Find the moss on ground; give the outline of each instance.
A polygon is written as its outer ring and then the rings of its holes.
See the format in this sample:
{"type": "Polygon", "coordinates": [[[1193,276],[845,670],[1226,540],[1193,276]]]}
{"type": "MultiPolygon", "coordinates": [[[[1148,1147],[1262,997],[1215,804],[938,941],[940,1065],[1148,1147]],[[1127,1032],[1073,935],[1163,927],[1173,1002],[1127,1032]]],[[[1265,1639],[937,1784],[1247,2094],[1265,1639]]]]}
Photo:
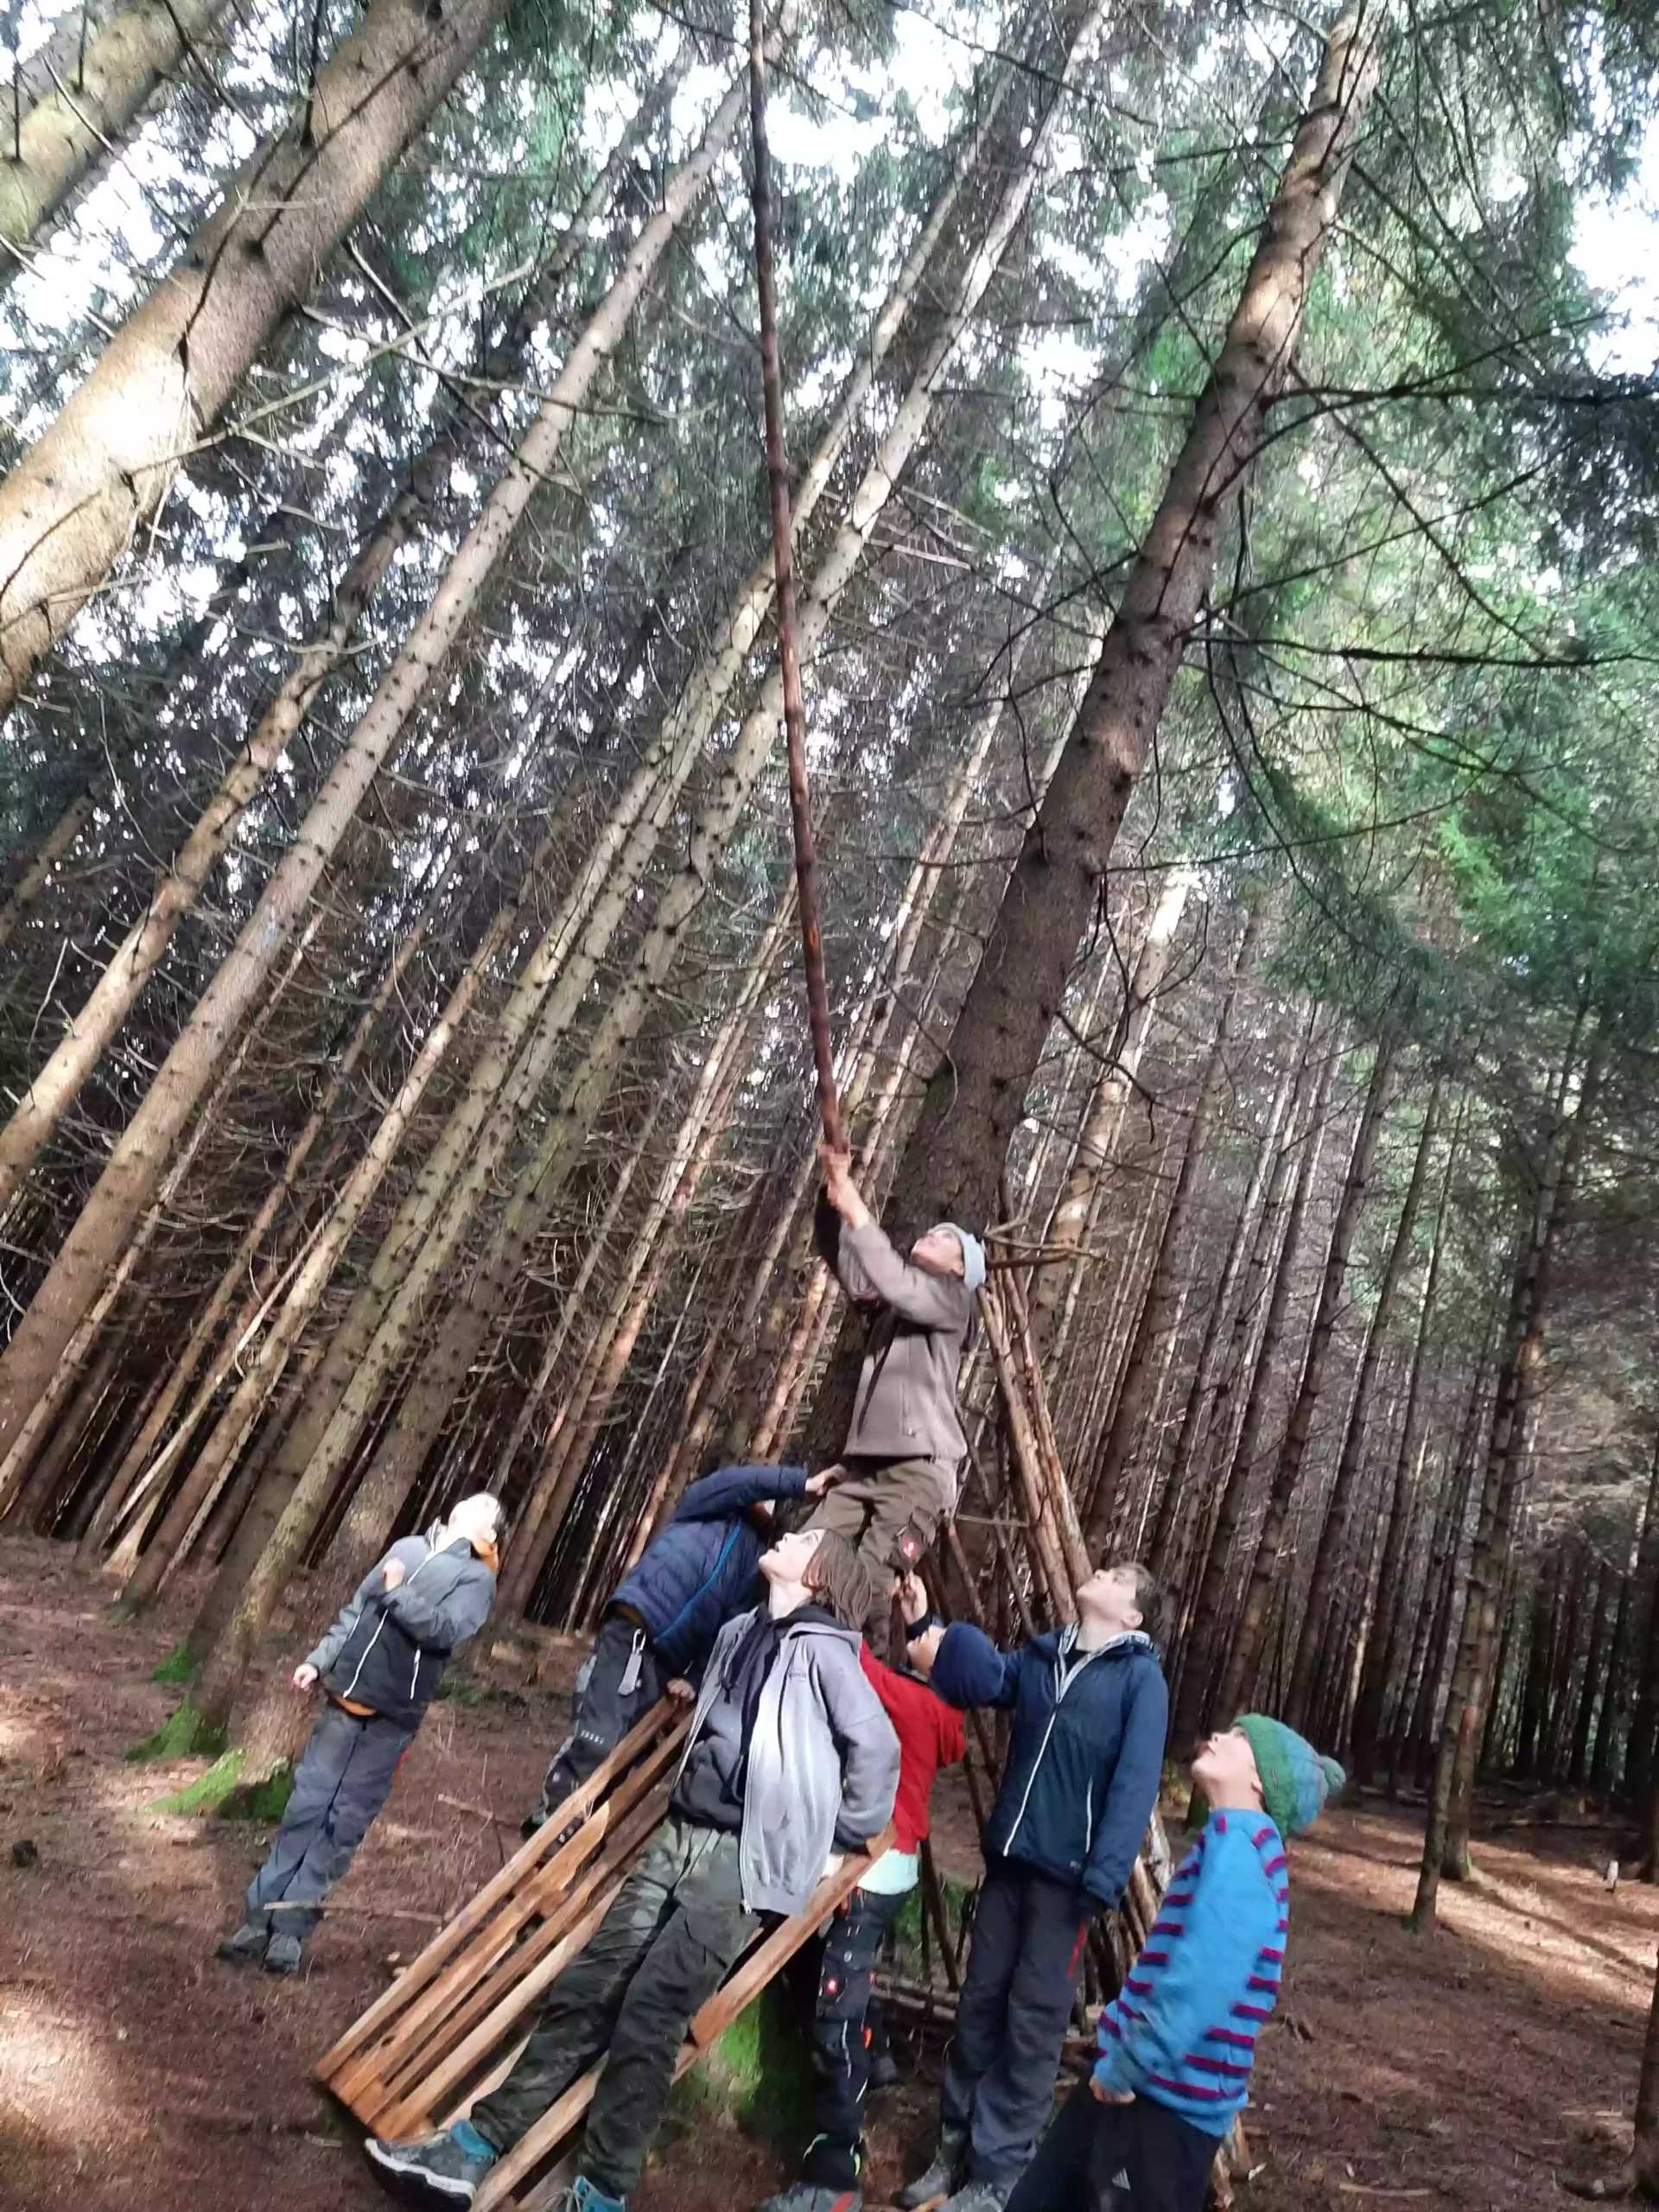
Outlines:
{"type": "Polygon", "coordinates": [[[225,1751],[200,1777],[177,1792],[156,1801],[152,1809],[184,1816],[219,1812],[237,1786],[245,1754],[238,1747],[225,1751]]]}
{"type": "Polygon", "coordinates": [[[156,1732],[129,1750],[125,1758],[135,1763],[148,1763],[194,1755],[217,1757],[226,1749],[224,1731],[210,1726],[199,1709],[186,1699],[156,1732]]]}
{"type": "Polygon", "coordinates": [[[196,1670],[198,1662],[191,1653],[188,1643],[181,1643],[152,1672],[151,1680],[158,1684],[181,1686],[191,1680],[196,1670]]]}
{"type": "Polygon", "coordinates": [[[804,2014],[792,1993],[787,1973],[762,1991],[706,2055],[676,2086],[670,2104],[670,2125],[679,2133],[715,2120],[731,2120],[785,2154],[798,2153],[810,2135],[812,2107],[810,2051],[803,2029],[804,2014]]]}
{"type": "Polygon", "coordinates": [[[260,1778],[244,1783],[241,1777],[247,1754],[238,1746],[226,1750],[201,1776],[176,1793],[157,1801],[153,1808],[181,1816],[214,1815],[224,1820],[253,1821],[270,1826],[280,1822],[293,1789],[293,1769],[286,1764],[260,1778]]]}

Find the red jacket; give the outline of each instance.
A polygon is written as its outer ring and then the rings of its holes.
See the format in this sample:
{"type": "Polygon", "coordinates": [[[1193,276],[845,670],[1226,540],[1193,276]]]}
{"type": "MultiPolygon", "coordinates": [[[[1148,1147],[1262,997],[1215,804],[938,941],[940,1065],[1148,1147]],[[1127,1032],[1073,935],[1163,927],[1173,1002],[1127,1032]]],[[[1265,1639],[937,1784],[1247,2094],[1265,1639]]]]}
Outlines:
{"type": "Polygon", "coordinates": [[[948,1703],[918,1676],[896,1672],[877,1659],[866,1643],[860,1647],[862,1668],[888,1716],[899,1740],[901,1764],[893,1815],[894,1849],[913,1853],[929,1833],[929,1801],[938,1768],[962,1761],[966,1746],[963,1713],[948,1703]]]}

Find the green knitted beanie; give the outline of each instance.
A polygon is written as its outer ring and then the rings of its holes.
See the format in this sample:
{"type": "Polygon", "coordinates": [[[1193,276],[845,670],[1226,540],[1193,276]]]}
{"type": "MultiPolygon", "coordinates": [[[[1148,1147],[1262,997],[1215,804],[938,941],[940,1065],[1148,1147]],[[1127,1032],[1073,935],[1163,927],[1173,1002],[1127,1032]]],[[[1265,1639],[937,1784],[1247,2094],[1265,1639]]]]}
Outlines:
{"type": "Polygon", "coordinates": [[[1304,1738],[1278,1720],[1263,1714],[1248,1713],[1238,1716],[1232,1724],[1249,1742],[1262,1785],[1265,1809],[1284,1836],[1290,1837],[1311,1827],[1323,1810],[1328,1796],[1341,1789],[1346,1778],[1339,1764],[1318,1753],[1304,1738]]]}

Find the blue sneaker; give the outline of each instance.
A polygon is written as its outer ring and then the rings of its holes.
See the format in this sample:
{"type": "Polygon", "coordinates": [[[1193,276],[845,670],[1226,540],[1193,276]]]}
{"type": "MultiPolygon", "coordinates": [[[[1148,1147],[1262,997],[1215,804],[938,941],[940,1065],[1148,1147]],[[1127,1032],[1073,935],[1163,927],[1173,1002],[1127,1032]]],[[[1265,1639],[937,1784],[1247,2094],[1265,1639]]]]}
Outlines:
{"type": "Polygon", "coordinates": [[[577,2175],[557,2202],[558,2212],[626,2212],[626,2200],[607,2195],[584,2176],[577,2175]]]}
{"type": "Polygon", "coordinates": [[[452,2202],[469,2203],[498,2158],[494,2150],[469,2122],[463,2120],[442,2134],[400,2144],[370,2138],[365,2145],[369,2157],[385,2170],[452,2202]]]}

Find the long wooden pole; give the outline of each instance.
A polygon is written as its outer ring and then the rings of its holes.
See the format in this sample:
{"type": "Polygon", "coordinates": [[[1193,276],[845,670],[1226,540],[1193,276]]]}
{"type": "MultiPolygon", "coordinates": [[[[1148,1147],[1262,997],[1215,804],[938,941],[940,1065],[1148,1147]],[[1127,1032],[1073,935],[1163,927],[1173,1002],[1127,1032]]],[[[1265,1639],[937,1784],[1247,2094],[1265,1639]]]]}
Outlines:
{"type": "Polygon", "coordinates": [[[791,518],[778,331],[769,176],[763,0],[750,0],[749,53],[754,244],[766,451],[777,599],[777,621],[792,833],[807,1000],[821,1119],[827,1144],[838,1152],[848,1150],[836,1081],[818,903],[818,876],[805,758],[805,715],[800,664],[791,545],[791,518]]]}

